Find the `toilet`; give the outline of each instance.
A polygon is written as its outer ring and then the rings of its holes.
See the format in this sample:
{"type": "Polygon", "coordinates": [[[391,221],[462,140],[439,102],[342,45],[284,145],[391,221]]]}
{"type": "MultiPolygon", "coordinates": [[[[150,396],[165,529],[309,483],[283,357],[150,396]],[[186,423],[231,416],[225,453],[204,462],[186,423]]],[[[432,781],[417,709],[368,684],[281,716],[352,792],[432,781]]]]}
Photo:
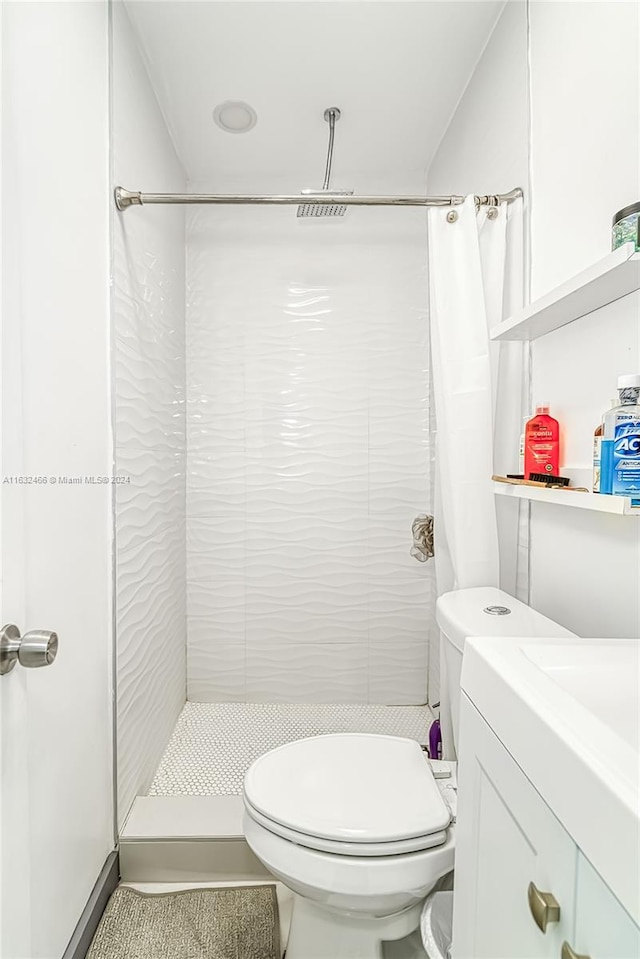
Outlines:
{"type": "MultiPolygon", "coordinates": [[[[455,844],[455,803],[450,800],[456,765],[451,764],[452,778],[436,778],[426,754],[416,741],[392,736],[344,733],[313,737],[288,743],[259,757],[248,770],[244,782],[244,830],[247,843],[269,871],[295,894],[286,959],[383,959],[383,943],[406,938],[418,929],[425,899],[453,869],[455,844]]],[[[444,653],[446,684],[443,694],[445,746],[455,756],[462,656],[466,638],[481,635],[512,637],[572,636],[572,633],[496,588],[475,588],[445,594],[438,600],[437,617],[444,653]]],[[[411,940],[407,940],[401,956],[411,957],[411,940]]],[[[414,955],[425,955],[418,943],[414,955]]]]}

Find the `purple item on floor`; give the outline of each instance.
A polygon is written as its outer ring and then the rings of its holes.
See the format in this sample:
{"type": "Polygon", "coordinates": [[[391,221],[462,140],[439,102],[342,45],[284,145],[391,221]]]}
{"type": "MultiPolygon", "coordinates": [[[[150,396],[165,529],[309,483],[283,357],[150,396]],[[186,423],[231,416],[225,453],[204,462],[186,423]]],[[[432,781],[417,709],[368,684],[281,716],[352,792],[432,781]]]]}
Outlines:
{"type": "Polygon", "coordinates": [[[441,759],[442,755],[442,740],[439,720],[435,720],[431,725],[429,731],[429,754],[431,759],[441,759]]]}

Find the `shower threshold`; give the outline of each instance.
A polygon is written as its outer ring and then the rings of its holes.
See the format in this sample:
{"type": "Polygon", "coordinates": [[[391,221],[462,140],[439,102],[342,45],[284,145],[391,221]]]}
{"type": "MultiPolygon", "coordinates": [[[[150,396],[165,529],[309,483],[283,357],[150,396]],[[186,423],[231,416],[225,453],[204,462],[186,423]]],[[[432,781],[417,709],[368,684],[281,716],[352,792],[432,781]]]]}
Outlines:
{"type": "Polygon", "coordinates": [[[120,836],[121,875],[129,881],[191,881],[223,879],[244,880],[264,879],[266,873],[245,844],[242,828],[242,786],[245,773],[254,760],[275,746],[311,736],[345,732],[404,736],[426,745],[433,715],[428,706],[395,706],[355,704],[290,704],[204,703],[186,702],[146,796],[136,798],[120,836]]]}

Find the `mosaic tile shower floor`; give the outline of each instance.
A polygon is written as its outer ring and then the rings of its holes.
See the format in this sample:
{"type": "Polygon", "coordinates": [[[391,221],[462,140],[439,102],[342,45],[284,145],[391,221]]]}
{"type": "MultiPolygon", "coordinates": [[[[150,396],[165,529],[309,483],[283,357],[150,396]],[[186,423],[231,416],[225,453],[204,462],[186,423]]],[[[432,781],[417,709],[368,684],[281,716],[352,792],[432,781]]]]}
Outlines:
{"type": "Polygon", "coordinates": [[[306,737],[330,733],[355,732],[404,736],[425,743],[433,716],[428,706],[398,706],[331,704],[259,704],[237,703],[196,703],[188,702],[182,711],[149,790],[149,795],[161,796],[184,795],[240,795],[245,771],[257,757],[275,746],[306,737]]]}

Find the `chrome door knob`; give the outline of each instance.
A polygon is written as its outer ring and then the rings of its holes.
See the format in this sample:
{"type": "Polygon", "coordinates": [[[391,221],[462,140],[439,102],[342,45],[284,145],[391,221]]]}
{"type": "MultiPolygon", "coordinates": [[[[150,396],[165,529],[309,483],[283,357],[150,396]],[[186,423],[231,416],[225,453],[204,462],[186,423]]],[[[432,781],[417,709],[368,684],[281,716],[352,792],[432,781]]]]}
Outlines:
{"type": "Polygon", "coordinates": [[[22,637],[18,653],[18,660],[21,665],[28,668],[36,668],[51,665],[56,658],[58,647],[58,636],[54,631],[35,629],[27,632],[22,637]]]}
{"type": "Polygon", "coordinates": [[[53,631],[37,629],[29,631],[21,637],[19,629],[14,624],[4,625],[0,633],[0,676],[10,672],[18,661],[25,668],[37,668],[50,665],[56,658],[58,647],[58,635],[53,631]]]}

